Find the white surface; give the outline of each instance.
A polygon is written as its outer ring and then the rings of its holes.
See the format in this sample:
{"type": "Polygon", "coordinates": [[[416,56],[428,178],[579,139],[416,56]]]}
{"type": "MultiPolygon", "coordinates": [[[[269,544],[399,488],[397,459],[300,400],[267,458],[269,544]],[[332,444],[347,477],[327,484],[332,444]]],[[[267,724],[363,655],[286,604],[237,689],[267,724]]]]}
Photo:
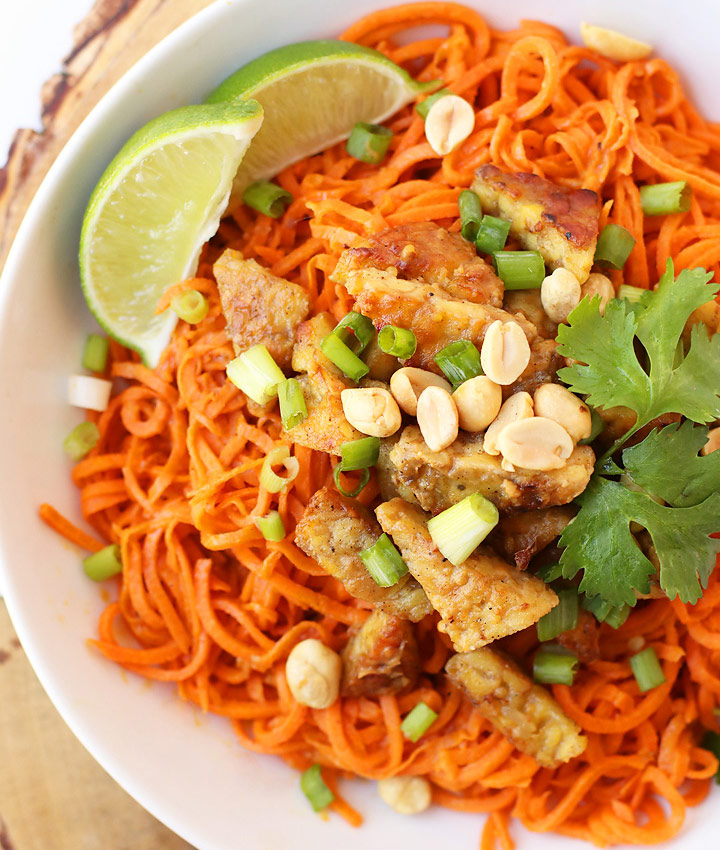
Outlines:
{"type": "Polygon", "coordinates": [[[15,132],[19,128],[40,129],[40,91],[43,83],[60,69],[62,59],[72,48],[72,27],[83,18],[92,6],[92,0],[0,0],[0,91],[2,98],[0,113],[0,167],[6,160],[8,150],[15,132]]]}
{"type": "MultiPolygon", "coordinates": [[[[56,162],[36,198],[15,242],[0,290],[0,436],[0,573],[16,630],[44,686],[73,731],[103,765],[136,799],[200,850],[268,850],[298,848],[360,850],[406,846],[421,850],[450,845],[455,850],[477,847],[481,818],[434,810],[415,818],[400,818],[378,802],[371,783],[355,783],[348,795],[368,817],[364,830],[352,830],[334,816],[325,824],[313,815],[299,791],[297,775],[278,760],[243,752],[225,720],[203,716],[176,698],[173,686],[148,685],[89,652],[84,643],[103,605],[98,588],[83,577],[76,549],[62,542],[36,519],[37,504],[47,499],[77,517],[77,498],[60,451],[61,440],[79,417],[65,403],[66,376],[77,368],[84,332],[92,326],[79,291],[75,255],[81,215],[90,190],[118,146],[134,128],[162,110],[199,99],[238,64],[280,44],[304,38],[333,35],[354,17],[383,4],[381,0],[358,0],[344,5],[332,0],[306,0],[299,16],[297,0],[223,0],[180,29],[130,72],[84,123],[56,162]]],[[[715,0],[660,4],[657,0],[602,0],[602,16],[591,13],[601,5],[582,0],[555,0],[543,15],[575,35],[580,18],[589,17],[667,47],[666,54],[697,79],[711,80],[716,68],[715,26],[695,26],[717,20],[715,0]]],[[[717,846],[717,792],[713,803],[690,811],[685,831],[667,850],[702,850],[717,846]]],[[[477,0],[492,10],[491,21],[502,26],[540,13],[536,0],[519,0],[503,5],[477,0]]],[[[586,846],[551,835],[520,835],[520,850],[587,850],[586,846]]],[[[720,116],[720,91],[714,85],[705,89],[707,104],[720,116]]]]}

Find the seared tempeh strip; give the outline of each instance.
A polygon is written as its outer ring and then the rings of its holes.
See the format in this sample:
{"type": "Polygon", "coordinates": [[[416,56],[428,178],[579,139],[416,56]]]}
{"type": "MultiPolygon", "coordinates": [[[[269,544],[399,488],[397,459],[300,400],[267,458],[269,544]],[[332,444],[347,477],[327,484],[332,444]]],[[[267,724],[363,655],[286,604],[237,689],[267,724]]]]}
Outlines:
{"type": "Polygon", "coordinates": [[[525,569],[534,555],[541,551],[559,536],[578,511],[570,506],[557,506],[543,509],[519,513],[501,518],[499,524],[493,531],[488,541],[521,569],[525,569]]]}
{"type": "Polygon", "coordinates": [[[587,740],[581,733],[580,727],[567,717],[548,691],[536,684],[513,662],[505,656],[488,648],[482,648],[472,652],[454,655],[448,661],[445,669],[452,683],[465,692],[483,716],[491,722],[518,750],[534,757],[540,766],[552,768],[581,754],[586,748],[587,740]]]}
{"type": "Polygon", "coordinates": [[[502,458],[482,452],[483,435],[461,432],[453,444],[441,451],[431,451],[423,439],[419,428],[413,425],[405,428],[388,456],[389,473],[398,488],[405,487],[409,489],[424,509],[433,513],[441,512],[474,492],[480,493],[494,503],[502,513],[516,509],[533,510],[568,503],[586,489],[592,475],[595,456],[590,446],[577,446],[562,469],[539,471],[516,468],[513,472],[502,469],[502,458]]]}
{"type": "Polygon", "coordinates": [[[460,566],[455,566],[445,559],[436,547],[427,528],[428,516],[418,507],[397,498],[378,506],[376,513],[381,526],[393,539],[413,576],[419,581],[433,606],[443,619],[438,628],[448,634],[458,652],[467,652],[532,625],[557,604],[557,594],[536,576],[519,571],[488,551],[478,550],[460,566]]]}
{"type": "Polygon", "coordinates": [[[410,280],[416,279],[439,288],[453,297],[501,308],[504,289],[503,283],[486,262],[478,256],[473,246],[458,233],[452,233],[432,222],[412,222],[370,236],[360,245],[346,250],[339,261],[333,277],[339,282],[344,282],[349,272],[362,269],[394,270],[399,278],[410,280]]]}
{"type": "Polygon", "coordinates": [[[303,287],[275,276],[252,259],[247,260],[236,250],[226,249],[212,267],[218,286],[223,312],[227,321],[227,332],[238,354],[257,344],[263,343],[282,369],[289,369],[293,344],[297,327],[309,313],[309,297],[303,287]]]}
{"type": "Polygon", "coordinates": [[[414,685],[420,672],[419,652],[412,625],[409,621],[388,614],[380,610],[375,610],[356,633],[350,639],[342,653],[343,671],[341,695],[345,697],[356,697],[395,693],[414,685]]]}
{"type": "Polygon", "coordinates": [[[392,615],[417,622],[432,612],[432,607],[424,591],[411,575],[404,576],[390,588],[377,585],[366,569],[360,557],[360,552],[376,542],[382,531],[372,514],[356,501],[344,497],[334,490],[323,488],[314,494],[296,528],[296,544],[307,554],[315,559],[326,572],[343,583],[349,593],[392,615]]]}
{"type": "Polygon", "coordinates": [[[511,221],[511,233],[525,248],[539,251],[550,268],[564,267],[573,273],[582,284],[586,280],[592,267],[597,240],[600,210],[600,200],[597,194],[589,190],[565,188],[531,173],[504,173],[494,165],[486,164],[478,168],[472,188],[479,196],[484,212],[511,221]]]}

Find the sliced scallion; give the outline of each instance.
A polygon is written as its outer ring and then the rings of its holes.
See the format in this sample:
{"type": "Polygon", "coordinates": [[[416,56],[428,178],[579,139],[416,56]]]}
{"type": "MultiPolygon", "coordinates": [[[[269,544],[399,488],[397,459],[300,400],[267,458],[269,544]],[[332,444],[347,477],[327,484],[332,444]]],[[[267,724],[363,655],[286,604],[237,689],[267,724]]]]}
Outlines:
{"type": "Polygon", "coordinates": [[[480,353],[475,345],[468,340],[460,339],[444,347],[434,357],[434,361],[438,365],[455,389],[463,382],[479,375],[483,374],[481,363],[480,353]]]}
{"type": "Polygon", "coordinates": [[[97,426],[94,422],[82,422],[73,429],[64,440],[63,445],[63,449],[70,459],[77,462],[84,458],[97,443],[99,440],[99,430],[97,426]]]}
{"type": "Polygon", "coordinates": [[[261,213],[273,218],[279,218],[294,198],[291,194],[276,184],[265,180],[260,180],[252,183],[245,190],[242,197],[243,203],[261,213]]]}
{"type": "Polygon", "coordinates": [[[380,348],[384,353],[403,359],[408,359],[414,354],[417,347],[417,338],[412,330],[390,325],[382,328],[378,335],[378,344],[380,348]]]}
{"type": "Polygon", "coordinates": [[[274,493],[282,491],[286,485],[295,479],[299,471],[299,461],[294,457],[290,456],[289,446],[283,445],[275,448],[266,456],[263,462],[259,476],[259,483],[267,492],[274,493]],[[288,474],[284,478],[274,473],[273,465],[282,465],[288,474]]]}
{"type": "Polygon", "coordinates": [[[335,327],[333,333],[339,336],[343,343],[357,355],[361,354],[374,337],[375,330],[371,320],[367,317],[353,310],[345,315],[335,327]]]}
{"type": "Polygon", "coordinates": [[[190,289],[182,292],[173,297],[170,306],[179,318],[189,324],[196,324],[203,320],[207,315],[209,310],[209,305],[207,300],[203,294],[194,289],[190,289]]]}
{"type": "Polygon", "coordinates": [[[578,596],[576,590],[572,589],[561,589],[556,591],[559,599],[558,604],[540,619],[537,623],[537,629],[538,639],[542,642],[553,640],[561,634],[575,628],[578,622],[578,596]]]}
{"type": "Polygon", "coordinates": [[[86,574],[91,580],[99,582],[117,575],[122,572],[122,564],[120,556],[120,547],[114,543],[83,559],[83,567],[86,574]]]}
{"type": "Polygon", "coordinates": [[[333,470],[333,477],[338,491],[343,495],[349,498],[356,498],[362,491],[369,482],[370,478],[370,473],[367,468],[363,469],[357,485],[353,490],[347,490],[342,483],[339,475],[347,471],[343,467],[342,463],[337,463],[333,470]]]}
{"type": "Polygon", "coordinates": [[[545,267],[543,258],[538,251],[503,251],[493,252],[493,261],[496,272],[503,282],[506,290],[516,290],[540,288],[545,277],[545,267]]]}
{"type": "Polygon", "coordinates": [[[290,378],[279,383],[277,388],[280,411],[283,427],[288,430],[303,422],[307,418],[308,413],[306,404],[302,389],[296,378],[290,378]]]}
{"type": "Polygon", "coordinates": [[[619,287],[617,298],[621,299],[625,299],[634,304],[638,304],[645,305],[652,296],[652,291],[630,285],[624,284],[619,287]]]}
{"type": "Polygon", "coordinates": [[[505,246],[511,225],[509,221],[485,214],[482,220],[475,241],[476,247],[479,251],[490,254],[494,254],[500,252],[505,246]]]}
{"type": "Polygon", "coordinates": [[[475,242],[481,223],[483,216],[480,200],[477,194],[471,190],[463,190],[458,197],[458,202],[461,224],[461,233],[464,238],[471,242],[475,242]]]}
{"type": "Polygon", "coordinates": [[[285,527],[281,516],[278,511],[271,511],[265,516],[255,518],[255,524],[265,539],[269,541],[276,542],[284,539],[286,535],[285,527]]]}
{"type": "Polygon", "coordinates": [[[309,801],[313,809],[317,812],[323,810],[334,801],[335,797],[322,778],[321,766],[317,762],[301,774],[300,785],[302,791],[309,801]]]}
{"type": "MultiPolygon", "coordinates": [[[[703,737],[701,743],[701,747],[711,752],[720,761],[720,734],[712,731],[707,731],[703,737]]],[[[717,784],[720,784],[720,768],[716,774],[715,779],[717,784]]]]}
{"type": "Polygon", "coordinates": [[[278,395],[278,385],[285,380],[285,376],[263,344],[258,344],[245,351],[227,365],[226,372],[232,383],[258,404],[265,404],[278,395]]]}
{"type": "Polygon", "coordinates": [[[442,88],[419,103],[415,107],[416,113],[425,120],[431,107],[441,98],[452,93],[448,88],[442,88]]]}
{"type": "Polygon", "coordinates": [[[108,338],[99,334],[89,334],[85,343],[82,359],[82,366],[89,371],[97,373],[103,373],[106,368],[109,349],[109,342],[108,338]]]}
{"type": "Polygon", "coordinates": [[[634,247],[636,240],[628,230],[619,225],[610,223],[605,226],[598,237],[594,259],[596,263],[608,265],[616,269],[622,269],[634,247]]]}
{"type": "Polygon", "coordinates": [[[499,520],[499,514],[495,505],[478,493],[474,493],[428,521],[428,530],[435,544],[446,559],[456,566],[464,562],[497,524],[499,520]]]}
{"type": "Polygon", "coordinates": [[[631,611],[630,605],[622,604],[618,606],[612,606],[610,610],[605,617],[604,622],[606,623],[614,629],[617,629],[625,623],[631,611]]]}
{"type": "Polygon", "coordinates": [[[592,597],[584,596],[581,603],[583,608],[591,612],[595,617],[598,622],[605,622],[613,628],[617,629],[626,621],[631,609],[627,604],[622,604],[618,606],[614,606],[599,596],[592,597]]]}
{"type": "Polygon", "coordinates": [[[375,165],[381,163],[386,154],[393,137],[393,132],[382,125],[358,122],[353,128],[346,144],[346,149],[349,155],[358,160],[375,165]]]}
{"type": "Polygon", "coordinates": [[[383,533],[373,545],[360,552],[360,556],[367,570],[378,586],[387,587],[393,586],[408,572],[408,568],[397,549],[386,533],[383,533]]]}
{"type": "Polygon", "coordinates": [[[644,693],[665,683],[666,679],[658,659],[655,649],[651,646],[634,655],[629,659],[631,668],[637,683],[640,691],[644,693]]]}
{"type": "Polygon", "coordinates": [[[404,736],[413,743],[417,742],[428,730],[432,724],[437,719],[438,714],[434,711],[424,702],[420,702],[406,715],[401,724],[401,730],[404,736]]]}
{"type": "Polygon", "coordinates": [[[345,343],[337,333],[333,332],[324,338],[321,344],[321,349],[331,362],[341,370],[351,380],[358,381],[369,373],[369,368],[345,343]]]}
{"type": "Polygon", "coordinates": [[[675,181],[640,187],[640,200],[643,213],[647,216],[681,213],[689,211],[691,206],[692,192],[691,186],[685,181],[675,181]]]}
{"type": "Polygon", "coordinates": [[[575,656],[559,647],[548,646],[541,649],[535,655],[533,666],[533,676],[535,681],[544,684],[559,684],[572,685],[578,662],[575,656]]]}
{"type": "Polygon", "coordinates": [[[341,444],[339,448],[343,471],[349,471],[368,468],[376,465],[379,456],[380,438],[371,436],[356,440],[350,441],[341,444]]]}

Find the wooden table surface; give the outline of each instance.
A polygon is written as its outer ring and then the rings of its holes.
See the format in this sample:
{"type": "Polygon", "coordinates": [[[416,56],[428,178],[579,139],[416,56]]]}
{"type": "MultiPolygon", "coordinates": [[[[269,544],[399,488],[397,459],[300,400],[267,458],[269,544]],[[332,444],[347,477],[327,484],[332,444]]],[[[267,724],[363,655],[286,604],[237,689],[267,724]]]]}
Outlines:
{"type": "MultiPolygon", "coordinates": [[[[0,850],[192,850],[189,845],[159,823],[128,796],[89,755],[65,725],[41,687],[15,635],[5,606],[0,598],[0,850]]],[[[47,82],[42,91],[43,133],[19,129],[6,165],[0,172],[0,269],[4,262],[17,227],[39,183],[63,145],[88,112],[117,79],[155,43],[212,0],[98,0],[89,15],[76,26],[74,47],[59,72],[47,82]]]]}

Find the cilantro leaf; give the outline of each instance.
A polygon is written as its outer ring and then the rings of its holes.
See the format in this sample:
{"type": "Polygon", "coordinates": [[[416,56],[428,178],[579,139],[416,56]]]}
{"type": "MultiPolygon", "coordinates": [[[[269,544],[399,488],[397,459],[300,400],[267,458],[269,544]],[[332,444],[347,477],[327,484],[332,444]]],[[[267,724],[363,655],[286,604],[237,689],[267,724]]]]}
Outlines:
{"type": "Polygon", "coordinates": [[[599,299],[583,300],[570,315],[568,325],[561,325],[558,332],[558,352],[579,362],[558,372],[559,377],[575,392],[586,396],[589,405],[607,407],[622,405],[636,412],[637,420],[631,434],[663,413],[675,412],[702,424],[720,417],[720,335],[709,337],[704,328],[696,327],[692,333],[689,351],[678,358],[678,344],[687,320],[695,309],[713,299],[720,287],[707,282],[711,276],[702,269],[682,270],[675,281],[670,260],[656,291],[649,294],[644,305],[639,308],[620,300],[609,301],[604,316],[599,313],[599,299]],[[649,367],[644,369],[638,357],[636,344],[638,340],[646,351],[649,367]]]}
{"type": "Polygon", "coordinates": [[[659,505],[647,494],[629,490],[618,482],[595,476],[586,490],[577,500],[581,505],[581,511],[565,529],[559,543],[565,548],[560,559],[564,577],[573,578],[581,568],[584,573],[579,589],[590,596],[600,596],[614,605],[636,603],[635,589],[646,594],[649,590],[649,578],[656,570],[637,545],[630,531],[630,523],[635,522],[647,529],[653,541],[660,565],[660,585],[670,599],[679,596],[682,601],[694,603],[699,599],[715,565],[716,556],[720,549],[720,540],[708,536],[717,530],[720,493],[714,493],[702,502],[692,507],[676,508],[659,505]]]}
{"type": "Polygon", "coordinates": [[[704,457],[698,455],[707,440],[708,428],[695,426],[687,420],[682,425],[670,425],[660,430],[654,430],[641,443],[623,451],[623,458],[626,470],[636,484],[652,495],[658,496],[674,507],[687,507],[699,504],[715,492],[720,492],[720,451],[704,457]]]}

